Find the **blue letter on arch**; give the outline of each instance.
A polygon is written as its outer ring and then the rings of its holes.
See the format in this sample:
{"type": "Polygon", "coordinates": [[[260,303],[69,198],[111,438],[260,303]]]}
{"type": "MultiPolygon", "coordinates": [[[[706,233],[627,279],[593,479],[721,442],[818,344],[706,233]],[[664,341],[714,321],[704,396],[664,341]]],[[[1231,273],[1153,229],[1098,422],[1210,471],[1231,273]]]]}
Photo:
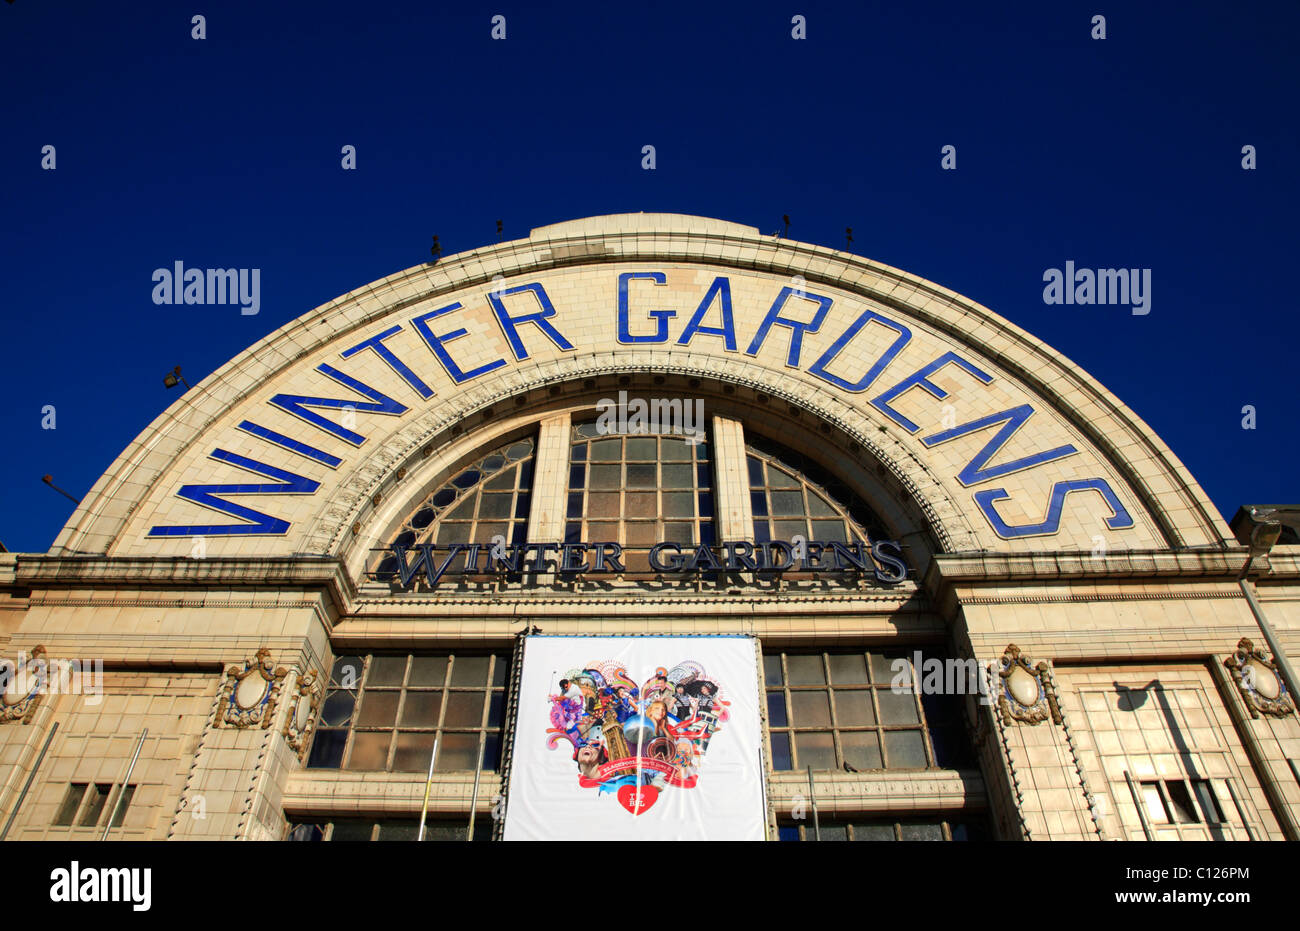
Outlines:
{"type": "Polygon", "coordinates": [[[217,497],[222,494],[314,494],[321,483],[221,449],[215,449],[211,458],[278,480],[279,484],[263,483],[199,484],[181,486],[177,496],[228,515],[253,522],[247,524],[219,525],[153,526],[147,536],[156,537],[250,535],[277,535],[285,533],[290,528],[290,522],[217,497]]]}
{"type": "Polygon", "coordinates": [[[1055,534],[1059,529],[1065,496],[1072,492],[1087,490],[1095,490],[1101,494],[1113,513],[1105,522],[1112,531],[1134,527],[1134,520],[1104,478],[1088,479],[1058,482],[1053,486],[1047,516],[1042,522],[1037,524],[1009,525],[1000,517],[994,506],[994,502],[1011,497],[1003,488],[996,488],[975,492],[974,498],[981,511],[999,536],[1006,538],[1016,538],[1055,534]]]}

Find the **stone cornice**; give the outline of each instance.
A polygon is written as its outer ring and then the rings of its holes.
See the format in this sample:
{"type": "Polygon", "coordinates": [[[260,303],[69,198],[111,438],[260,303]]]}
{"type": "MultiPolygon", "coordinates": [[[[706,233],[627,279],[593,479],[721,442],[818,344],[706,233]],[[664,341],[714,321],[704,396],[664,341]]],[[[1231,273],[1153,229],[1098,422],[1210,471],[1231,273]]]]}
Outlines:
{"type": "MultiPolygon", "coordinates": [[[[956,603],[989,603],[1018,600],[1007,592],[958,599],[956,588],[1012,588],[1021,584],[1082,582],[1088,589],[1077,600],[1101,600],[1094,590],[1099,585],[1110,585],[1181,582],[1236,583],[1249,559],[1249,550],[1241,545],[1217,549],[1130,551],[1114,551],[1098,557],[1079,551],[1014,554],[982,552],[935,555],[928,568],[922,585],[935,605],[947,614],[956,609],[956,603]]],[[[1254,559],[1250,575],[1266,585],[1269,580],[1294,581],[1300,578],[1300,558],[1288,553],[1254,559]]],[[[1152,593],[1128,593],[1118,590],[1104,600],[1150,600],[1152,593]]],[[[1076,600],[1062,595],[1058,600],[1076,600]]],[[[1180,597],[1193,597],[1188,591],[1180,597]]]]}

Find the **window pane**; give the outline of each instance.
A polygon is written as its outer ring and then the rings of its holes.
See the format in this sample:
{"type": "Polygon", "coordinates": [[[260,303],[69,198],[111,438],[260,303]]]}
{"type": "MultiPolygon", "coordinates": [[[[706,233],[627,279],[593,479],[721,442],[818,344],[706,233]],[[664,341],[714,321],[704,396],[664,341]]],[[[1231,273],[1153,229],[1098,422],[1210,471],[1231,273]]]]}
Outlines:
{"type": "Polygon", "coordinates": [[[671,522],[663,525],[663,540],[685,545],[694,543],[694,524],[685,522],[671,522]]]}
{"type": "Polygon", "coordinates": [[[787,655],[786,663],[791,685],[825,685],[825,675],[821,654],[803,655],[787,655]]]}
{"type": "Polygon", "coordinates": [[[688,464],[664,464],[662,468],[662,488],[672,488],[693,489],[695,484],[693,467],[688,464]]]}
{"type": "Polygon", "coordinates": [[[498,655],[494,657],[495,661],[493,665],[492,679],[491,684],[495,687],[503,687],[507,682],[510,661],[508,656],[502,655],[498,655]]]}
{"type": "Polygon", "coordinates": [[[509,494],[485,494],[481,496],[478,516],[480,520],[507,518],[511,516],[513,495],[509,494]]]}
{"type": "MultiPolygon", "coordinates": [[[[848,837],[847,826],[830,823],[825,823],[820,825],[819,831],[820,835],[820,840],[824,842],[831,841],[847,841],[848,837]]],[[[814,838],[818,833],[818,829],[814,828],[814,838]]]]}
{"type": "Polygon", "coordinates": [[[916,698],[912,693],[896,692],[885,689],[877,689],[877,696],[879,703],[881,723],[888,725],[912,724],[919,723],[919,719],[916,708],[916,698]]]}
{"type": "Polygon", "coordinates": [[[341,686],[345,688],[355,688],[359,686],[361,679],[363,667],[362,657],[356,656],[342,656],[335,660],[331,677],[331,685],[341,686]]]}
{"type": "Polygon", "coordinates": [[[443,522],[438,528],[436,543],[441,546],[445,546],[456,543],[468,543],[472,524],[467,523],[454,523],[443,522]]]}
{"type": "Polygon", "coordinates": [[[876,723],[871,700],[871,689],[859,690],[836,690],[834,694],[836,717],[836,723],[840,726],[870,726],[876,723]]]}
{"type": "Polygon", "coordinates": [[[1147,817],[1154,823],[1168,824],[1170,820],[1157,784],[1153,782],[1144,782],[1140,784],[1141,794],[1147,810],[1147,817]]]}
{"type": "Polygon", "coordinates": [[[1200,819],[1197,813],[1190,794],[1185,782],[1181,780],[1166,780],[1165,785],[1173,811],[1175,821],[1179,823],[1199,823],[1200,819]]]}
{"type": "Polygon", "coordinates": [[[853,841],[895,841],[896,837],[893,824],[854,824],[853,829],[853,841]]]}
{"type": "Polygon", "coordinates": [[[612,518],[617,519],[620,515],[620,496],[618,492],[588,492],[587,515],[588,519],[605,519],[612,518]]]}
{"type": "Polygon", "coordinates": [[[439,741],[438,760],[435,769],[440,771],[474,770],[479,746],[479,734],[444,733],[439,741]]]}
{"type": "Polygon", "coordinates": [[[328,730],[322,729],[316,731],[313,740],[309,759],[307,764],[309,768],[318,768],[335,769],[340,767],[348,733],[346,730],[328,730]]]}
{"type": "Polygon", "coordinates": [[[763,658],[765,678],[765,684],[770,685],[780,685],[783,683],[781,667],[781,654],[764,654],[763,658]]]}
{"type": "Polygon", "coordinates": [[[481,727],[485,692],[451,692],[447,701],[447,708],[443,724],[444,727],[481,727]]]}
{"type": "Polygon", "coordinates": [[[909,659],[901,653],[891,651],[887,654],[874,652],[870,653],[870,667],[873,680],[876,684],[887,685],[895,678],[895,660],[900,661],[900,669],[905,667],[910,677],[911,664],[909,659]]]}
{"type": "Polygon", "coordinates": [[[456,656],[454,661],[451,685],[459,687],[468,686],[483,686],[487,684],[489,657],[485,656],[456,656]]]}
{"type": "Polygon", "coordinates": [[[832,683],[836,685],[855,684],[864,684],[868,683],[865,657],[861,654],[838,654],[829,656],[829,663],[832,683]]]}
{"type": "Polygon", "coordinates": [[[795,727],[822,726],[830,726],[831,720],[828,693],[824,691],[793,691],[791,695],[794,723],[795,727]]]}
{"type": "Polygon", "coordinates": [[[774,732],[770,736],[772,751],[772,765],[774,770],[789,770],[793,768],[790,739],[788,733],[782,732],[778,733],[774,732]]]}
{"type": "Polygon", "coordinates": [[[780,691],[768,691],[767,696],[768,722],[771,727],[786,727],[788,723],[784,693],[780,691]]]}
{"type": "Polygon", "coordinates": [[[324,838],[324,824],[293,824],[288,837],[289,842],[321,842],[324,838]]]}
{"type": "Polygon", "coordinates": [[[618,489],[622,487],[622,465],[615,465],[603,464],[591,466],[589,487],[595,489],[618,489]]]}
{"type": "Polygon", "coordinates": [[[378,841],[414,841],[418,838],[419,828],[418,821],[402,821],[379,822],[378,841]]]}
{"type": "Polygon", "coordinates": [[[657,488],[657,466],[652,464],[628,464],[627,469],[627,488],[657,488]]]}
{"type": "Polygon", "coordinates": [[[129,811],[136,787],[135,785],[127,785],[123,793],[120,786],[115,789],[112,797],[109,801],[107,806],[109,813],[109,827],[116,827],[122,824],[129,811]],[[121,795],[120,801],[118,795],[121,795]]]}
{"type": "Polygon", "coordinates": [[[75,816],[87,789],[87,784],[75,783],[69,786],[53,823],[57,826],[69,826],[73,824],[75,816]]]}
{"type": "Polygon", "coordinates": [[[641,493],[627,493],[626,498],[626,510],[624,516],[628,518],[657,518],[659,509],[656,492],[643,492],[641,493]]]}
{"type": "Polygon", "coordinates": [[[772,491],[770,496],[772,515],[777,517],[790,516],[788,517],[799,516],[804,513],[804,507],[802,493],[798,491],[772,491]]]}
{"type": "Polygon", "coordinates": [[[689,518],[694,516],[694,505],[693,496],[690,492],[678,493],[664,492],[663,497],[663,517],[684,517],[689,518]]]}
{"type": "Polygon", "coordinates": [[[793,476],[769,464],[768,469],[768,483],[770,488],[787,488],[798,489],[801,483],[793,476]]]}
{"type": "Polygon", "coordinates": [[[938,824],[908,823],[902,823],[901,828],[902,838],[906,841],[943,841],[942,827],[938,824]]]}
{"type": "Polygon", "coordinates": [[[427,772],[433,747],[434,733],[406,733],[398,732],[392,770],[396,772],[427,772]]]}
{"type": "Polygon", "coordinates": [[[487,733],[484,742],[484,750],[482,758],[482,766],[484,771],[493,772],[497,770],[499,764],[501,747],[501,739],[499,733],[487,733]]]}
{"type": "Polygon", "coordinates": [[[632,522],[625,524],[625,530],[626,546],[649,546],[658,542],[659,532],[657,523],[651,522],[632,522]]]}
{"type": "Polygon", "coordinates": [[[374,686],[400,686],[403,681],[407,663],[407,656],[374,656],[371,661],[371,665],[366,681],[367,687],[374,686]]]}
{"type": "Polygon", "coordinates": [[[849,542],[843,521],[837,520],[830,521],[822,520],[812,522],[812,539],[819,542],[849,542]]]}
{"type": "Polygon", "coordinates": [[[589,446],[591,461],[618,461],[621,457],[621,440],[616,437],[592,441],[589,446]]]}
{"type": "Polygon", "coordinates": [[[517,469],[511,468],[496,475],[484,484],[484,488],[490,490],[513,490],[515,486],[515,477],[517,473],[517,469]]]}
{"type": "Polygon", "coordinates": [[[354,734],[353,743],[348,769],[353,770],[380,771],[386,769],[388,751],[392,731],[381,732],[358,732],[354,734]]]}
{"type": "Polygon", "coordinates": [[[350,723],[355,701],[355,693],[343,690],[336,690],[329,695],[323,705],[319,722],[320,726],[345,726],[350,723]]]}
{"type": "Polygon", "coordinates": [[[407,691],[400,724],[404,727],[436,727],[442,702],[442,691],[407,691]]]}
{"type": "Polygon", "coordinates": [[[810,514],[815,517],[837,517],[838,515],[835,509],[820,495],[813,491],[809,490],[808,497],[808,506],[810,514]]]}
{"type": "Polygon", "coordinates": [[[787,540],[791,540],[797,535],[808,536],[808,530],[805,522],[801,520],[783,520],[781,521],[773,521],[774,533],[776,539],[787,540]]]}
{"type": "Polygon", "coordinates": [[[844,758],[849,765],[860,771],[883,768],[878,736],[876,731],[841,731],[840,736],[844,758]]]}
{"type": "Polygon", "coordinates": [[[796,745],[799,767],[803,769],[810,766],[815,770],[831,770],[838,769],[831,732],[801,732],[794,735],[796,745]]]}
{"type": "Polygon", "coordinates": [[[331,841],[353,842],[360,841],[367,841],[371,839],[374,827],[373,823],[369,821],[339,821],[334,823],[331,841]]]}
{"type": "Polygon", "coordinates": [[[756,488],[764,487],[765,483],[763,472],[763,467],[761,461],[751,455],[747,459],[747,465],[749,473],[749,478],[751,487],[756,488]]]}
{"type": "Polygon", "coordinates": [[[692,457],[692,446],[683,437],[661,437],[661,459],[665,461],[690,461],[692,457]]]}
{"type": "Polygon", "coordinates": [[[921,730],[906,730],[902,731],[885,731],[884,737],[888,768],[925,768],[928,764],[925,752],[923,736],[921,730]]]}
{"type": "Polygon", "coordinates": [[[368,690],[363,693],[361,707],[357,717],[357,725],[364,727],[390,727],[395,723],[400,692],[394,691],[374,691],[368,690]]]}
{"type": "Polygon", "coordinates": [[[448,659],[446,656],[415,656],[412,660],[409,686],[436,686],[440,687],[444,684],[448,659]]]}
{"type": "Polygon", "coordinates": [[[490,693],[488,716],[487,723],[488,727],[500,727],[504,725],[505,709],[505,693],[499,690],[490,693]]]}
{"type": "Polygon", "coordinates": [[[653,437],[629,437],[626,441],[626,456],[628,460],[654,461],[658,459],[657,440],[653,437]]]}
{"type": "Polygon", "coordinates": [[[1205,816],[1207,822],[1216,824],[1224,822],[1224,818],[1216,796],[1213,791],[1211,784],[1208,780],[1193,780],[1192,785],[1205,816]]]}

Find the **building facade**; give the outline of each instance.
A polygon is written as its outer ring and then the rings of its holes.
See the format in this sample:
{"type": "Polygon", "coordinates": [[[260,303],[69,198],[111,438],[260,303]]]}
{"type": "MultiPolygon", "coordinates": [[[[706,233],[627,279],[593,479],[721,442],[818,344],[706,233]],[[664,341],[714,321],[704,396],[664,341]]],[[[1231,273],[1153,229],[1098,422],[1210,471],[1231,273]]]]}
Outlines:
{"type": "Polygon", "coordinates": [[[1300,545],[1251,546],[1251,527],[1231,529],[1173,453],[1132,411],[1068,360],[987,309],[929,282],[863,258],[708,218],[637,214],[577,220],[405,271],[348,294],[276,331],[184,394],[124,451],[85,497],[47,554],[0,554],[0,654],[8,658],[0,722],[0,804],[6,839],[413,839],[425,798],[432,838],[481,840],[506,834],[524,652],[535,637],[747,637],[754,644],[764,835],[768,839],[1300,839],[1300,722],[1250,599],[1286,653],[1300,654],[1300,545]]]}

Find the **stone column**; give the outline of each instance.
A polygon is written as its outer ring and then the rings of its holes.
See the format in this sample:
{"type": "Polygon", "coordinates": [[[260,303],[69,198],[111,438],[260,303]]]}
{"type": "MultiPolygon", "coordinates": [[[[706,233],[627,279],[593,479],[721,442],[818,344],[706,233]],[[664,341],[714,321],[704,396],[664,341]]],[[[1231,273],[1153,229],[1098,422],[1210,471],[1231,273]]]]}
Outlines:
{"type": "Polygon", "coordinates": [[[712,419],[715,514],[718,543],[753,539],[753,521],[743,427],[740,422],[714,415],[712,419]]]}
{"type": "Polygon", "coordinates": [[[527,540],[531,543],[552,543],[563,540],[568,485],[570,437],[570,416],[566,412],[546,419],[540,423],[529,514],[527,540]]]}

